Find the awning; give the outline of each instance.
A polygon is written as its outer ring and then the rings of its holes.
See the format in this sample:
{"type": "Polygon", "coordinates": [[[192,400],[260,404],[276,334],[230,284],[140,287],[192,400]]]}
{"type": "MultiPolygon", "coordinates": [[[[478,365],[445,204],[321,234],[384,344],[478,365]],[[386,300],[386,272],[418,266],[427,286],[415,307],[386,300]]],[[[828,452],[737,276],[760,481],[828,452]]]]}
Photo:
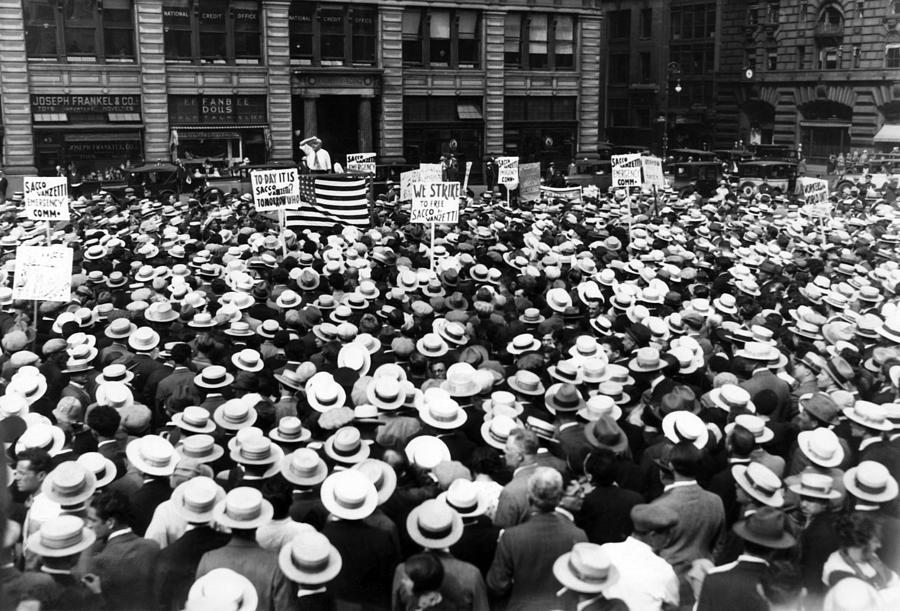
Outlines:
{"type": "Polygon", "coordinates": [[[457,111],[459,120],[471,119],[480,120],[484,118],[481,110],[477,105],[460,103],[461,104],[457,104],[457,111]]]}
{"type": "Polygon", "coordinates": [[[180,136],[180,141],[191,140],[229,140],[240,139],[240,134],[233,131],[197,130],[195,131],[190,131],[180,136]]]}
{"type": "Polygon", "coordinates": [[[884,125],[876,134],[873,139],[875,143],[900,143],[900,125],[884,125]]]}
{"type": "Polygon", "coordinates": [[[830,128],[839,129],[848,128],[852,125],[850,122],[838,121],[819,121],[812,120],[808,121],[800,121],[800,127],[823,128],[830,128]]]}
{"type": "Polygon", "coordinates": [[[172,128],[180,131],[215,131],[255,129],[263,129],[269,126],[266,124],[203,124],[201,125],[171,125],[172,128]]]}
{"type": "Polygon", "coordinates": [[[67,133],[71,131],[84,132],[123,132],[144,129],[144,125],[139,123],[119,123],[115,124],[99,123],[86,123],[84,124],[67,124],[63,125],[57,124],[34,124],[32,128],[36,131],[51,131],[59,133],[67,133]]]}

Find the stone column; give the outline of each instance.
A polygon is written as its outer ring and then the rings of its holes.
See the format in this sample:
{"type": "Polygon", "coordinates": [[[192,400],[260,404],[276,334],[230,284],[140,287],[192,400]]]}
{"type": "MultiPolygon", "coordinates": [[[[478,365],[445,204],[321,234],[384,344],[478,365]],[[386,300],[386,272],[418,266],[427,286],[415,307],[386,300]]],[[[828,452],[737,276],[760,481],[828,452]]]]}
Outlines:
{"type": "Polygon", "coordinates": [[[170,159],[169,140],[169,129],[162,5],[158,0],[136,0],[135,9],[137,20],[137,28],[138,52],[141,69],[142,116],[144,124],[144,157],[147,162],[170,159]]]}
{"type": "MultiPolygon", "coordinates": [[[[484,153],[491,154],[504,154],[504,139],[503,135],[504,119],[505,86],[504,69],[504,47],[505,11],[488,10],[483,13],[485,38],[484,53],[485,85],[484,112],[484,153]]],[[[480,164],[480,158],[472,161],[480,164]]]]}
{"type": "Polygon", "coordinates": [[[304,129],[301,140],[312,136],[317,135],[317,110],[318,94],[305,94],[303,99],[304,105],[304,129]]]}
{"type": "Polygon", "coordinates": [[[14,191],[21,191],[22,187],[21,176],[37,174],[34,165],[34,144],[25,40],[24,20],[21,0],[0,0],[0,96],[2,96],[3,136],[3,155],[2,164],[10,183],[6,195],[11,196],[14,191]]]}
{"type": "Polygon", "coordinates": [[[600,73],[601,38],[602,32],[602,14],[597,11],[593,13],[584,13],[579,17],[581,31],[579,55],[579,67],[581,83],[578,110],[578,132],[577,157],[582,158],[596,158],[599,141],[600,88],[601,84],[600,73]]]}
{"type": "Polygon", "coordinates": [[[379,141],[379,159],[382,163],[403,162],[403,79],[402,52],[402,7],[382,5],[380,9],[381,37],[381,56],[383,72],[381,115],[378,119],[379,141]]]}
{"type": "Polygon", "coordinates": [[[270,154],[273,159],[290,159],[295,157],[292,147],[292,132],[291,79],[289,29],[288,14],[291,0],[263,0],[263,34],[266,45],[265,53],[267,66],[268,102],[268,122],[271,133],[272,149],[270,154]]]}
{"type": "Polygon", "coordinates": [[[373,142],[372,103],[373,96],[364,95],[359,98],[358,109],[358,152],[372,152],[373,142]]]}

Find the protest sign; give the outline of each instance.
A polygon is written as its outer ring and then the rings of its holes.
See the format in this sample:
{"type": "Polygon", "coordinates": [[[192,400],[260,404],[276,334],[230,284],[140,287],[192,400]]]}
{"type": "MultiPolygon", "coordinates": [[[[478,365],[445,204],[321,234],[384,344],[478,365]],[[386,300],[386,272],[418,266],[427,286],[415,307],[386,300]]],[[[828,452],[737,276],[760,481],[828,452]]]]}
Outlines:
{"type": "Polygon", "coordinates": [[[463,186],[463,192],[467,192],[469,181],[470,175],[473,164],[473,162],[469,161],[466,164],[465,176],[463,186]]]}
{"type": "Polygon", "coordinates": [[[251,172],[251,182],[255,208],[259,211],[269,211],[300,204],[300,188],[297,168],[285,168],[287,169],[257,170],[251,172]]]}
{"type": "Polygon", "coordinates": [[[640,154],[625,154],[611,156],[612,172],[612,186],[617,187],[637,187],[641,186],[641,177],[642,163],[640,154]]]}
{"type": "Polygon", "coordinates": [[[461,192],[461,185],[457,182],[440,182],[430,184],[418,183],[413,186],[414,196],[413,194],[410,222],[415,223],[443,223],[454,224],[458,222],[459,212],[459,200],[461,192]]]}
{"type": "Polygon", "coordinates": [[[666,184],[661,161],[658,157],[650,156],[642,156],[641,161],[643,172],[643,183],[645,186],[652,187],[659,189],[665,188],[666,184]]]}
{"type": "Polygon", "coordinates": [[[802,193],[802,199],[807,204],[815,204],[828,201],[829,195],[829,184],[826,179],[822,179],[807,177],[802,177],[798,179],[797,190],[802,193]]]}
{"type": "Polygon", "coordinates": [[[353,154],[347,154],[347,170],[353,170],[374,174],[376,171],[376,153],[355,153],[353,154]]]}
{"type": "Polygon", "coordinates": [[[582,187],[578,186],[559,188],[540,186],[540,195],[545,195],[549,198],[557,198],[562,199],[568,202],[577,203],[582,203],[582,187]]]}
{"type": "Polygon", "coordinates": [[[68,182],[66,177],[27,177],[23,178],[23,191],[25,206],[25,211],[28,219],[39,221],[70,220],[68,182]]]}
{"type": "Polygon", "coordinates": [[[438,183],[442,181],[443,172],[441,164],[434,164],[420,163],[419,170],[420,173],[418,182],[421,182],[427,184],[434,183],[438,183]]]}
{"type": "Polygon", "coordinates": [[[521,201],[536,201],[540,196],[540,186],[541,177],[540,162],[519,164],[518,169],[519,195],[521,201]]]}
{"type": "Polygon", "coordinates": [[[68,302],[71,298],[71,286],[73,255],[73,249],[60,246],[43,247],[38,246],[21,246],[16,249],[12,299],[23,299],[41,301],[57,301],[68,302]]]}
{"type": "Polygon", "coordinates": [[[412,185],[421,182],[420,177],[421,172],[417,169],[400,173],[400,201],[411,201],[413,197],[413,192],[412,185]]]}
{"type": "Polygon", "coordinates": [[[519,182],[518,171],[518,157],[508,156],[498,157],[496,160],[498,168],[498,183],[504,185],[510,190],[515,189],[519,182]]]}

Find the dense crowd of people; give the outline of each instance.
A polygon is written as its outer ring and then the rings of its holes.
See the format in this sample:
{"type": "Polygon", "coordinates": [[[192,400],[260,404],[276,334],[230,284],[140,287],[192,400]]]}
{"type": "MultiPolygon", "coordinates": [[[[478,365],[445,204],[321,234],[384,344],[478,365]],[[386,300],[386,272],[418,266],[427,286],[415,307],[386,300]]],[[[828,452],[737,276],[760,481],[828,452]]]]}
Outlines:
{"type": "Polygon", "coordinates": [[[409,206],[391,190],[375,202],[371,228],[282,230],[253,209],[248,193],[181,202],[93,195],[72,200],[73,222],[53,226],[49,240],[75,249],[70,302],[14,301],[11,287],[17,246],[45,242],[45,227],[25,219],[20,192],[0,207],[4,287],[0,289],[0,424],[10,483],[0,571],[0,608],[147,610],[628,610],[896,609],[900,594],[900,308],[900,236],[894,183],[882,191],[831,197],[832,216],[791,196],[734,194],[725,186],[709,199],[637,190],[587,191],[582,201],[542,200],[511,204],[490,191],[463,199],[459,223],[430,229],[409,223],[409,206]]]}

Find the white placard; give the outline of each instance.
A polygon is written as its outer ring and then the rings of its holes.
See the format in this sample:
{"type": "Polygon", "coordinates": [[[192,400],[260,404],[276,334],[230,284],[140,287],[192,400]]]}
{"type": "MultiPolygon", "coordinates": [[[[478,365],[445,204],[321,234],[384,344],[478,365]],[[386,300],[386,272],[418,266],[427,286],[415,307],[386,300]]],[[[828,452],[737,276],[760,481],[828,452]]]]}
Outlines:
{"type": "Polygon", "coordinates": [[[540,186],[540,193],[542,196],[546,195],[549,199],[557,198],[562,199],[568,202],[577,203],[583,203],[582,186],[576,186],[561,188],[557,188],[542,186],[540,186]]]}
{"type": "Polygon", "coordinates": [[[359,153],[347,154],[347,169],[359,171],[374,174],[376,173],[376,153],[359,153]]]}
{"type": "Polygon", "coordinates": [[[801,193],[803,201],[807,204],[817,204],[823,202],[827,202],[829,198],[829,185],[828,180],[809,177],[800,177],[797,182],[797,191],[801,193]]]}
{"type": "Polygon", "coordinates": [[[426,184],[443,182],[443,171],[441,163],[436,164],[420,163],[419,171],[420,173],[418,182],[421,182],[426,184]]]}
{"type": "Polygon", "coordinates": [[[651,187],[655,187],[661,190],[667,186],[663,172],[662,162],[660,158],[652,156],[642,156],[641,161],[643,172],[643,185],[651,187]]]}
{"type": "Polygon", "coordinates": [[[289,206],[300,205],[300,189],[298,172],[296,168],[286,168],[288,169],[256,170],[251,172],[252,193],[255,207],[258,211],[267,211],[285,208],[289,206]]]}
{"type": "Polygon", "coordinates": [[[71,298],[71,286],[73,255],[73,249],[61,246],[19,246],[16,251],[13,286],[13,299],[68,302],[71,298]]]}
{"type": "Polygon", "coordinates": [[[23,177],[23,193],[27,218],[38,221],[70,220],[68,182],[66,177],[23,177]]]}
{"type": "Polygon", "coordinates": [[[400,201],[411,201],[413,197],[413,190],[412,186],[417,183],[422,182],[420,179],[421,170],[415,169],[400,173],[400,201]]]}
{"type": "Polygon", "coordinates": [[[641,174],[642,166],[640,154],[626,154],[624,155],[614,155],[611,157],[612,173],[612,186],[617,187],[637,187],[641,186],[641,174]]]}
{"type": "Polygon", "coordinates": [[[461,183],[455,182],[426,183],[416,183],[413,187],[414,194],[412,200],[412,205],[410,223],[443,223],[454,224],[458,222],[459,216],[459,202],[461,191],[461,183]]]}
{"type": "Polygon", "coordinates": [[[508,156],[503,156],[496,159],[498,170],[498,183],[503,185],[510,189],[514,189],[519,182],[518,171],[518,167],[519,161],[518,157],[508,156]]]}
{"type": "Polygon", "coordinates": [[[540,162],[519,164],[518,169],[519,197],[521,201],[535,201],[540,198],[541,178],[540,162]]]}

